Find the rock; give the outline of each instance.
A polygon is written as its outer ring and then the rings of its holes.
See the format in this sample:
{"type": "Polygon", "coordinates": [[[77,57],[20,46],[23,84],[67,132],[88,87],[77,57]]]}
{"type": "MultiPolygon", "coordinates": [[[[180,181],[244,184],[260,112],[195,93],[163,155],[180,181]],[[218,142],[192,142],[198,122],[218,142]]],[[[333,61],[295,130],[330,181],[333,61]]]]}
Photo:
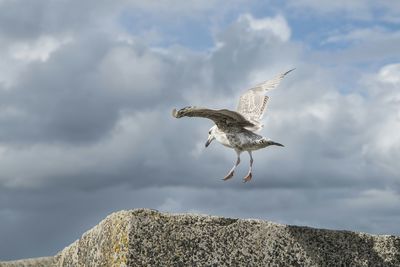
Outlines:
{"type": "Polygon", "coordinates": [[[372,235],[361,233],[316,229],[305,227],[283,225],[260,220],[248,219],[234,219],[193,214],[166,214],[146,209],[116,212],[110,215],[94,228],[87,232],[78,240],[60,252],[54,258],[41,258],[29,265],[16,265],[18,261],[0,264],[1,267],[12,266],[400,266],[400,237],[372,235]]]}

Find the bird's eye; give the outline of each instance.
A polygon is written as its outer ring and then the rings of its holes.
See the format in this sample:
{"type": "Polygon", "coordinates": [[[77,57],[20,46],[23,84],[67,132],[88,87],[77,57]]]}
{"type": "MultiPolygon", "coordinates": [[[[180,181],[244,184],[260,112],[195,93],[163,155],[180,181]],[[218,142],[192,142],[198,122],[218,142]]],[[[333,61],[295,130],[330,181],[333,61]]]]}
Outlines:
{"type": "Polygon", "coordinates": [[[211,134],[211,131],[209,131],[208,134],[211,134]]]}

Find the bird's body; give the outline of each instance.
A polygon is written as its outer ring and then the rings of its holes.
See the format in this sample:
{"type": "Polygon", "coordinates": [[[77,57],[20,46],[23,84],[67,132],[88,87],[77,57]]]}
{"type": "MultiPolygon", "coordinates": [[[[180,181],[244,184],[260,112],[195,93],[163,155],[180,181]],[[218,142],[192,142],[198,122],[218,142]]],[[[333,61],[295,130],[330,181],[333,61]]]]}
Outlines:
{"type": "Polygon", "coordinates": [[[276,88],[287,73],[293,71],[291,70],[280,74],[271,80],[262,83],[250,89],[243,94],[240,99],[237,111],[233,111],[225,109],[219,110],[215,110],[204,108],[192,107],[188,107],[178,110],[180,111],[173,110],[173,116],[177,118],[185,117],[201,117],[213,120],[216,124],[209,131],[209,136],[206,144],[206,148],[214,139],[225,146],[234,149],[237,154],[237,160],[235,164],[223,180],[227,180],[233,177],[234,171],[240,162],[240,154],[245,151],[249,152],[250,160],[250,166],[249,171],[244,179],[244,183],[252,179],[252,163],[253,165],[252,151],[267,147],[271,145],[282,146],[284,145],[272,141],[268,138],[254,133],[260,130],[263,126],[260,121],[265,111],[269,97],[264,95],[266,91],[276,88]]]}
{"type": "MultiPolygon", "coordinates": [[[[232,144],[230,140],[231,138],[231,136],[228,140],[228,137],[226,133],[222,131],[217,128],[216,127],[215,136],[216,140],[223,145],[230,148],[234,148],[235,147],[234,144],[232,144]]],[[[231,135],[230,133],[229,135],[231,135]]]]}
{"type": "Polygon", "coordinates": [[[250,131],[246,129],[239,130],[235,129],[225,132],[221,131],[217,128],[219,132],[215,135],[215,139],[220,143],[225,146],[242,152],[245,151],[253,151],[262,148],[266,147],[268,140],[267,138],[250,131]]]}

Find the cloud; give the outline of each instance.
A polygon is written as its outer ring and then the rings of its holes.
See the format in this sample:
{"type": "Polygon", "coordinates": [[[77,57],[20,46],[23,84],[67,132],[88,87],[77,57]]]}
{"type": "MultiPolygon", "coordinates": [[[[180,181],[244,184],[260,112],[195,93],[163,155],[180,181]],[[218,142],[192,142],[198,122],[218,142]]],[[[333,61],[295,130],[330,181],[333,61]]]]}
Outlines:
{"type": "Polygon", "coordinates": [[[42,35],[50,35],[61,34],[85,31],[89,28],[96,26],[102,26],[108,23],[109,15],[115,15],[114,12],[118,12],[121,7],[122,1],[113,4],[106,1],[85,1],[83,4],[76,1],[59,1],[55,2],[50,0],[35,1],[26,5],[25,1],[17,0],[5,0],[0,3],[0,31],[2,34],[2,39],[23,40],[35,39],[42,35]]]}
{"type": "Polygon", "coordinates": [[[379,78],[382,82],[389,83],[395,85],[399,85],[400,83],[400,76],[399,78],[400,70],[400,64],[390,64],[381,68],[379,72],[379,78]]]}
{"type": "Polygon", "coordinates": [[[380,27],[369,27],[365,28],[353,29],[346,32],[342,32],[338,34],[334,34],[328,37],[326,41],[324,41],[325,44],[334,43],[342,43],[355,45],[359,45],[364,42],[368,41],[368,45],[379,43],[388,42],[392,42],[396,43],[399,39],[399,31],[388,30],[384,28],[380,27]]]}
{"type": "Polygon", "coordinates": [[[239,17],[239,21],[243,21],[247,22],[252,31],[265,31],[280,38],[284,42],[289,40],[291,33],[290,27],[288,25],[284,17],[280,16],[280,15],[273,18],[269,18],[257,19],[252,16],[249,14],[244,14],[239,17]]]}
{"type": "Polygon", "coordinates": [[[18,60],[32,61],[37,60],[45,61],[49,58],[50,54],[57,50],[61,46],[67,43],[73,41],[67,37],[59,40],[50,36],[42,36],[33,42],[21,42],[13,44],[10,49],[10,53],[12,57],[18,60]]]}
{"type": "Polygon", "coordinates": [[[398,77],[400,73],[399,64],[389,64],[384,66],[374,75],[364,77],[363,84],[369,87],[371,98],[371,104],[369,108],[374,116],[370,119],[376,122],[369,127],[372,128],[369,142],[364,145],[363,152],[369,162],[374,162],[390,175],[394,180],[392,181],[396,183],[399,174],[399,170],[396,166],[396,162],[400,159],[400,139],[396,133],[400,130],[400,112],[399,108],[400,94],[398,77]]]}
{"type": "Polygon", "coordinates": [[[396,15],[400,9],[400,5],[389,0],[381,1],[365,0],[359,0],[347,1],[343,0],[333,1],[324,1],[324,2],[313,0],[303,0],[297,1],[289,0],[285,2],[289,8],[296,11],[300,10],[304,11],[309,10],[312,16],[320,16],[339,15],[347,19],[349,18],[364,21],[371,21],[376,20],[394,23],[398,23],[399,21],[396,17],[396,15]]]}

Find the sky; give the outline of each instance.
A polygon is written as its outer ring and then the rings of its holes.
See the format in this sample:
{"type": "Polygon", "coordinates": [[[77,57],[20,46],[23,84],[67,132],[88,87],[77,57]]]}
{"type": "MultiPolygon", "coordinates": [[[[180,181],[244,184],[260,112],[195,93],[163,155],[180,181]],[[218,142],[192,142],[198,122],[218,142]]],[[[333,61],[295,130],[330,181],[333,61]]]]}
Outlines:
{"type": "Polygon", "coordinates": [[[400,235],[400,18],[400,2],[385,0],[322,1],[312,0],[259,1],[253,0],[211,1],[63,0],[0,0],[0,259],[4,260],[53,255],[74,241],[112,212],[124,209],[151,208],[166,212],[191,212],[238,218],[259,218],[281,223],[332,229],[341,229],[379,234],[400,235]],[[204,119],[173,119],[170,110],[190,105],[235,109],[239,96],[248,88],[292,68],[297,69],[287,75],[278,88],[269,93],[270,100],[261,134],[286,146],[269,148],[254,152],[253,179],[250,183],[241,183],[248,170],[248,155],[244,153],[234,178],[226,182],[221,180],[236,161],[236,153],[214,141],[206,150],[204,146],[212,122],[204,119]]]}

